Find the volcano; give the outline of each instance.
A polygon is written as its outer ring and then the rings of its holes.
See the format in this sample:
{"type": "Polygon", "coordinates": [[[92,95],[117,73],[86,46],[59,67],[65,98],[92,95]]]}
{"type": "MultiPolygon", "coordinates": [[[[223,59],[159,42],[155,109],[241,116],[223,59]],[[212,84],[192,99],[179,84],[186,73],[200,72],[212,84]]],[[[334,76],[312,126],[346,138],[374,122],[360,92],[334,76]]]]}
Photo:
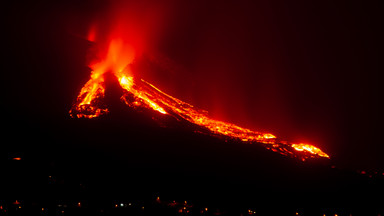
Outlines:
{"type": "Polygon", "coordinates": [[[133,71],[131,66],[133,61],[133,54],[130,54],[131,50],[123,50],[128,47],[118,40],[113,40],[110,44],[106,55],[104,59],[91,65],[92,71],[91,77],[81,90],[69,113],[72,118],[97,118],[104,115],[107,115],[110,111],[108,107],[112,102],[106,103],[106,86],[120,90],[110,91],[117,95],[108,96],[114,98],[119,97],[120,102],[113,100],[112,104],[123,103],[131,109],[141,113],[144,110],[152,110],[150,114],[154,120],[167,127],[167,122],[173,122],[178,125],[189,126],[194,132],[201,133],[212,136],[220,137],[225,140],[234,140],[248,144],[257,144],[262,145],[266,148],[282,155],[295,158],[304,161],[310,158],[329,158],[329,155],[313,145],[300,143],[300,144],[291,143],[280,139],[270,133],[258,132],[229,123],[210,118],[208,112],[197,108],[190,104],[180,100],[167,94],[143,79],[137,78],[132,75],[140,71],[133,71]],[[124,52],[123,58],[117,56],[124,52]],[[154,117],[164,115],[164,118],[154,117]],[[121,62],[129,62],[126,64],[121,62]],[[166,117],[166,121],[162,120],[166,117]]]}

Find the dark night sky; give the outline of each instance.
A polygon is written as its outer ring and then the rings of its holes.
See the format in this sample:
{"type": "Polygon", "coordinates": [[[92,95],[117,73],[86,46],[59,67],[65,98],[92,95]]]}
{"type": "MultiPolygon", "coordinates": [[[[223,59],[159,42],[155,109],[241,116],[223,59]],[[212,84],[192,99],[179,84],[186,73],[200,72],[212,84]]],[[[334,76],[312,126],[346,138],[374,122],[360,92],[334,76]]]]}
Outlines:
{"type": "MultiPolygon", "coordinates": [[[[384,163],[381,156],[383,149],[379,124],[381,117],[379,103],[380,98],[378,73],[379,57],[379,7],[372,2],[328,1],[191,1],[176,2],[168,1],[161,5],[167,9],[163,24],[156,34],[147,54],[162,64],[163,70],[143,71],[144,78],[170,94],[209,111],[214,118],[231,122],[254,129],[269,131],[280,137],[315,144],[334,157],[339,165],[355,168],[382,168],[384,163]]],[[[107,1],[85,1],[81,3],[74,1],[34,1],[27,3],[13,3],[2,16],[3,55],[2,74],[2,108],[7,115],[5,134],[14,134],[17,130],[28,136],[37,131],[49,131],[51,126],[67,118],[67,112],[78,91],[90,75],[84,61],[90,43],[82,39],[93,19],[105,16],[109,8],[107,1]]]]}

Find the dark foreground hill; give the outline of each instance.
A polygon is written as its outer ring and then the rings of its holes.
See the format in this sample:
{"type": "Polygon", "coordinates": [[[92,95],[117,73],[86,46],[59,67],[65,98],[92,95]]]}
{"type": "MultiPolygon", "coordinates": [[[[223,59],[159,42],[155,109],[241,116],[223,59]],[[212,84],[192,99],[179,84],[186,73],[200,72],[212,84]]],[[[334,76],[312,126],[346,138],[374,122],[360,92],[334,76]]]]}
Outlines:
{"type": "MultiPolygon", "coordinates": [[[[176,203],[186,201],[194,203],[195,207],[204,210],[205,206],[217,209],[216,214],[239,214],[243,211],[248,214],[250,209],[256,209],[259,214],[269,215],[273,212],[287,213],[296,211],[320,213],[336,211],[343,212],[368,212],[375,214],[383,210],[383,177],[379,175],[370,176],[335,168],[329,160],[311,160],[304,162],[277,154],[257,144],[250,145],[235,141],[193,132],[193,126],[176,124],[170,119],[160,119],[151,113],[133,111],[127,108],[122,112],[116,111],[112,114],[96,119],[66,119],[54,124],[45,131],[38,131],[31,128],[33,134],[26,132],[29,136],[24,136],[23,142],[17,142],[6,145],[1,154],[2,166],[1,191],[0,205],[7,206],[9,213],[16,205],[14,200],[22,200],[23,208],[36,209],[46,205],[55,211],[51,215],[59,214],[57,205],[71,205],[76,206],[80,201],[88,205],[86,212],[97,209],[98,215],[117,204],[127,208],[128,199],[147,207],[146,214],[157,214],[172,207],[173,199],[176,203]],[[156,197],[161,197],[162,203],[155,201],[156,197]],[[122,204],[119,200],[127,201],[122,204]]],[[[209,214],[188,206],[190,212],[174,210],[174,214],[209,214]]],[[[132,215],[142,213],[142,209],[132,215]]],[[[74,214],[83,214],[76,210],[74,214]]]]}

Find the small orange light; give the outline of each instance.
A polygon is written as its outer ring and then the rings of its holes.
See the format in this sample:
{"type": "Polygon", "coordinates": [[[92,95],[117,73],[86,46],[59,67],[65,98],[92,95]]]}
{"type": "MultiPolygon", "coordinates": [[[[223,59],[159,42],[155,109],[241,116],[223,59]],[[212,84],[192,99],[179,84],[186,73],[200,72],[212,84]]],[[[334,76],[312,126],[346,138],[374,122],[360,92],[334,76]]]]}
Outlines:
{"type": "Polygon", "coordinates": [[[22,159],[20,157],[16,157],[11,160],[21,161],[20,160],[22,159]]]}

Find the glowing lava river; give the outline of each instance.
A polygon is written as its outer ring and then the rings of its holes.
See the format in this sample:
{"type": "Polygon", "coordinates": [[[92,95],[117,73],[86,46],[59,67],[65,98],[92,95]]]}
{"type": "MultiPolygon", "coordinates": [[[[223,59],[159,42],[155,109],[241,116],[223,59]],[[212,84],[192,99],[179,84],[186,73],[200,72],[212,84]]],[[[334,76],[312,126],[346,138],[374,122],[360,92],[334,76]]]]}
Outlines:
{"type": "Polygon", "coordinates": [[[117,79],[124,92],[121,97],[121,101],[131,108],[144,108],[151,109],[164,115],[168,115],[173,117],[180,121],[185,120],[208,130],[214,135],[220,135],[231,139],[235,139],[248,144],[256,143],[263,144],[266,148],[284,155],[298,158],[304,161],[308,158],[329,158],[329,156],[317,147],[309,144],[295,144],[280,140],[272,134],[268,133],[263,133],[240,127],[233,124],[211,119],[206,111],[198,109],[191,105],[165,93],[148,82],[142,79],[135,79],[130,70],[129,63],[128,66],[119,62],[117,57],[124,47],[120,41],[111,41],[105,60],[89,66],[93,69],[90,79],[83,87],[69,113],[72,118],[95,118],[108,113],[108,108],[103,102],[105,94],[105,75],[107,71],[112,71],[112,73],[117,79]]]}

